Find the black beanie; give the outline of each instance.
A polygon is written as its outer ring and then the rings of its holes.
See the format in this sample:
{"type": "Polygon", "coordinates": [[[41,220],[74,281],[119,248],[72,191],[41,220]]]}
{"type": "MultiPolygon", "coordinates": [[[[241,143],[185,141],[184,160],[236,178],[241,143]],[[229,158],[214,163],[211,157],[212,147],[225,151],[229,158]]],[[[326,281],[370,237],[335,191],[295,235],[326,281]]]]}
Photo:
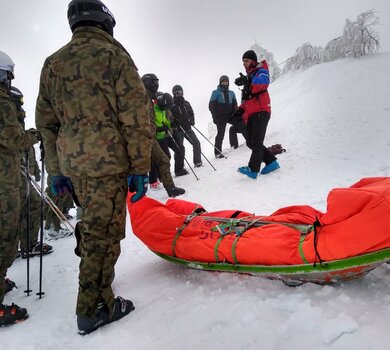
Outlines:
{"type": "Polygon", "coordinates": [[[250,59],[256,62],[257,62],[257,57],[256,53],[252,50],[249,50],[247,51],[243,54],[242,59],[250,59]]]}

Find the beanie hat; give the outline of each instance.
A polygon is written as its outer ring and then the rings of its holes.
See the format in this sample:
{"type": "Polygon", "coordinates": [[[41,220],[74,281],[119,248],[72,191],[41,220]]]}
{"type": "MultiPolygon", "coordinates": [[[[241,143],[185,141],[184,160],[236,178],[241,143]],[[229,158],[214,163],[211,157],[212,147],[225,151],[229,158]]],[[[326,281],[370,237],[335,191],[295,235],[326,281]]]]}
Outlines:
{"type": "Polygon", "coordinates": [[[247,51],[243,54],[242,59],[250,59],[256,62],[257,62],[257,57],[256,53],[252,50],[249,50],[247,51]]]}

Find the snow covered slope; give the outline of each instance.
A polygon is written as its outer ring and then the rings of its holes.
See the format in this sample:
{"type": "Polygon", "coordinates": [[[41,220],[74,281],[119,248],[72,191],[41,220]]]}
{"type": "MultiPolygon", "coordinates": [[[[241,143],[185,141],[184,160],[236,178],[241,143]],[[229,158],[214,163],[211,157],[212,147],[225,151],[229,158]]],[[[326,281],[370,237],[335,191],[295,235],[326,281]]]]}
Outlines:
{"type": "MultiPolygon", "coordinates": [[[[44,258],[44,290],[47,294],[39,301],[35,295],[38,287],[38,258],[31,260],[31,285],[35,294],[25,297],[25,260],[17,260],[7,274],[20,288],[8,294],[5,300],[28,308],[31,317],[21,324],[1,329],[1,349],[168,349],[172,350],[195,349],[384,349],[389,349],[390,336],[388,325],[390,306],[390,266],[382,266],[361,279],[334,286],[321,286],[309,284],[294,288],[286,287],[280,282],[250,276],[187,270],[159,259],[133,236],[129,224],[127,237],[122,244],[122,253],[117,265],[114,286],[116,294],[133,299],[136,307],[135,311],[119,322],[109,325],[86,337],[77,336],[74,311],[77,291],[78,258],[73,254],[74,238],[66,238],[53,243],[56,252],[44,258]]],[[[281,78],[270,87],[273,110],[265,144],[281,143],[288,151],[279,156],[280,170],[254,181],[239,174],[235,169],[247,163],[249,151],[243,143],[237,150],[229,150],[226,136],[224,146],[228,159],[214,159],[212,147],[200,138],[203,150],[218,170],[214,172],[207,163],[197,171],[199,182],[191,175],[175,179],[176,183],[188,191],[182,198],[201,203],[209,210],[226,209],[240,209],[261,214],[269,214],[283,206],[298,204],[309,204],[325,212],[327,194],[331,188],[348,186],[365,176],[390,176],[390,53],[383,53],[357,60],[348,59],[320,65],[281,78]]],[[[148,191],[149,195],[163,202],[167,199],[165,191],[148,191]]],[[[192,150],[187,146],[187,157],[192,164],[192,150]]],[[[204,104],[208,103],[208,92],[204,97],[204,104]]]]}

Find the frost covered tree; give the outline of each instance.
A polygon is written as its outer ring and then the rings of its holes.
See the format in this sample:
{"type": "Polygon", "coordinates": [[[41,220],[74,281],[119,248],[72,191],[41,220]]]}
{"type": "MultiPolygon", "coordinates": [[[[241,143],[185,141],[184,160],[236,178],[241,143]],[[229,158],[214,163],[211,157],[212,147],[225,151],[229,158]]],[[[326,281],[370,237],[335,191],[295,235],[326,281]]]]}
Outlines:
{"type": "Polygon", "coordinates": [[[270,73],[271,81],[275,81],[281,74],[281,70],[274,58],[274,54],[270,52],[256,43],[250,47],[250,51],[251,50],[255,51],[256,54],[259,62],[265,59],[267,62],[269,67],[270,73]]]}
{"type": "Polygon", "coordinates": [[[344,27],[342,36],[332,40],[326,45],[324,56],[326,61],[331,61],[346,57],[360,57],[369,54],[373,54],[380,48],[379,35],[374,29],[375,25],[379,23],[379,19],[375,15],[374,10],[369,10],[359,15],[356,21],[351,21],[347,19],[344,27]]]}
{"type": "Polygon", "coordinates": [[[306,69],[312,66],[323,62],[324,50],[323,48],[318,46],[314,46],[310,43],[305,43],[296,50],[295,55],[289,58],[286,62],[283,68],[283,73],[295,70],[302,69],[306,69]]]}
{"type": "Polygon", "coordinates": [[[346,56],[353,57],[358,57],[374,53],[380,48],[379,39],[379,35],[374,29],[375,25],[379,23],[379,19],[375,15],[374,10],[370,10],[363,13],[358,16],[357,21],[353,22],[347,19],[344,27],[343,36],[346,43],[349,49],[346,56]]]}

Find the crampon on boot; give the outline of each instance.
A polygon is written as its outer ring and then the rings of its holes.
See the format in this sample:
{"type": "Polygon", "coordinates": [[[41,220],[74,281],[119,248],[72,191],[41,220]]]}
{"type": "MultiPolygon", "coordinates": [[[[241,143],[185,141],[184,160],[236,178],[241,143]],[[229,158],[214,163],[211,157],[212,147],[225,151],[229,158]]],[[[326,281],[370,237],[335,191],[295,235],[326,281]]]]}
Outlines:
{"type": "Polygon", "coordinates": [[[27,310],[25,308],[21,308],[18,306],[12,303],[12,305],[8,305],[0,304],[0,327],[6,326],[21,322],[29,317],[27,310]]]}
{"type": "Polygon", "coordinates": [[[119,296],[115,298],[113,311],[111,316],[105,304],[100,305],[97,310],[94,318],[91,319],[82,317],[83,316],[77,316],[78,334],[82,335],[86,335],[92,332],[105,325],[116,321],[122,318],[128,314],[135,309],[134,304],[130,301],[119,296]]]}

